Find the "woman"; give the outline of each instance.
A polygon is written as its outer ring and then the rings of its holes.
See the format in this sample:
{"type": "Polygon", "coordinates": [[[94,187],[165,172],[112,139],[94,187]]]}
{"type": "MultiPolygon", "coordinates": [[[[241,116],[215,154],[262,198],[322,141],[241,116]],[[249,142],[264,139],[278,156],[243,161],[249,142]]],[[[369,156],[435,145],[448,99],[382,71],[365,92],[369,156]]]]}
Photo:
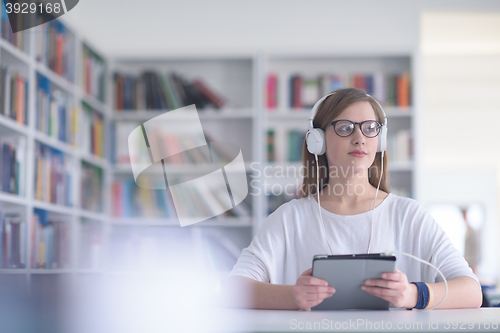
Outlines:
{"type": "MultiPolygon", "coordinates": [[[[319,106],[313,121],[314,127],[324,129],[326,144],[326,153],[318,156],[321,211],[318,206],[318,200],[315,156],[303,146],[303,165],[306,172],[301,190],[301,198],[284,204],[268,217],[248,248],[244,249],[224,286],[231,306],[272,309],[310,309],[335,293],[335,289],[322,280],[311,276],[313,255],[328,254],[376,253],[393,250],[410,253],[437,266],[443,273],[448,281],[448,296],[439,308],[468,308],[480,306],[482,297],[479,283],[464,259],[438,225],[419,203],[414,200],[389,193],[387,179],[387,159],[385,155],[382,171],[381,152],[377,152],[380,129],[385,120],[380,104],[360,90],[349,88],[339,90],[325,99],[319,106]],[[380,190],[376,195],[380,180],[380,190]]],[[[394,307],[423,308],[418,293],[424,288],[433,295],[432,300],[424,305],[428,308],[439,303],[444,296],[445,286],[436,270],[405,256],[397,256],[396,273],[386,273],[379,279],[367,280],[361,288],[367,292],[390,302],[394,307]]]]}

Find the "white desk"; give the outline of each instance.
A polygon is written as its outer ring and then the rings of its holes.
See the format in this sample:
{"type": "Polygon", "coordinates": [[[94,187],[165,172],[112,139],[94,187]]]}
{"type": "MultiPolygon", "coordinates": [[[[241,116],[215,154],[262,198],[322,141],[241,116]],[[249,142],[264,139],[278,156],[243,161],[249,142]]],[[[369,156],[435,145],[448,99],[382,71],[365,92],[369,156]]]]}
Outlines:
{"type": "Polygon", "coordinates": [[[476,309],[441,310],[422,311],[398,309],[392,309],[388,311],[359,311],[355,310],[339,311],[293,311],[271,310],[253,310],[231,309],[221,310],[223,314],[220,318],[228,325],[222,330],[229,332],[326,332],[334,331],[353,332],[448,332],[452,331],[471,332],[500,332],[500,308],[482,308],[476,309]]]}

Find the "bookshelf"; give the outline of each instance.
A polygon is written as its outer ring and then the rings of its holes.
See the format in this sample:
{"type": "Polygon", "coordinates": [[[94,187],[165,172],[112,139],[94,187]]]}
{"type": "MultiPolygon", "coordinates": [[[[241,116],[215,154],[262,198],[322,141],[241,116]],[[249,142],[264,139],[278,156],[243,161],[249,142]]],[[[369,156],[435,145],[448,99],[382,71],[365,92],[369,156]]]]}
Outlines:
{"type": "MultiPolygon", "coordinates": [[[[301,149],[311,102],[324,95],[315,85],[319,78],[336,76],[343,86],[359,84],[370,75],[374,76],[372,85],[377,91],[377,80],[409,74],[409,103],[385,102],[384,109],[389,118],[389,153],[391,157],[390,176],[394,192],[417,198],[418,172],[418,114],[415,102],[416,56],[410,52],[394,52],[310,54],[290,53],[285,55],[269,53],[231,55],[199,54],[169,55],[153,58],[122,58],[108,59],[66,23],[53,22],[14,42],[0,38],[1,88],[8,81],[23,95],[13,107],[2,97],[0,113],[0,145],[17,177],[14,183],[1,179],[0,208],[2,215],[2,232],[8,229],[16,254],[9,253],[12,262],[0,261],[0,271],[25,277],[30,281],[40,275],[93,273],[102,271],[127,272],[140,268],[164,268],[171,258],[164,251],[176,251],[197,240],[203,239],[203,248],[216,249],[206,254],[223,253],[227,260],[217,264],[222,271],[232,268],[223,266],[237,257],[241,248],[246,247],[269,213],[294,196],[300,183],[301,149]],[[128,158],[127,137],[135,127],[170,110],[183,106],[188,99],[171,93],[174,83],[186,89],[210,90],[217,97],[207,102],[191,90],[193,102],[197,105],[201,124],[210,141],[236,143],[241,148],[249,185],[249,195],[242,204],[246,213],[236,210],[184,228],[180,227],[167,190],[144,190],[136,186],[128,158]],[[293,104],[290,82],[293,76],[301,78],[308,91],[303,105],[293,104]],[[53,54],[47,42],[55,32],[62,34],[59,54],[53,54]],[[148,96],[144,87],[159,84],[165,95],[148,96]],[[273,157],[269,157],[269,133],[272,133],[273,157]],[[409,151],[409,136],[413,137],[413,152],[409,151]],[[47,249],[40,242],[51,244],[47,249]],[[108,263],[110,256],[117,261],[108,263]]],[[[210,171],[210,165],[168,165],[168,172],[180,178],[210,171]]]]}
{"type": "Polygon", "coordinates": [[[0,128],[1,164],[0,173],[5,184],[0,190],[0,230],[2,234],[0,272],[16,276],[23,281],[36,283],[44,281],[51,275],[58,276],[62,274],[70,276],[102,269],[105,256],[104,247],[109,207],[104,199],[109,193],[106,186],[110,178],[109,148],[106,143],[110,121],[109,108],[99,92],[103,91],[105,61],[94,47],[66,23],[55,20],[26,32],[12,34],[3,10],[1,29],[0,47],[1,81],[0,128]]]}
{"type": "Polygon", "coordinates": [[[321,97],[338,88],[354,87],[363,89],[380,101],[388,118],[388,146],[390,191],[394,193],[415,198],[417,194],[418,152],[415,138],[418,134],[417,129],[414,82],[417,71],[415,57],[411,52],[390,52],[357,53],[339,52],[340,53],[324,54],[271,54],[265,55],[263,85],[265,91],[263,104],[264,114],[265,149],[264,168],[270,170],[266,189],[267,199],[263,204],[265,213],[270,213],[283,203],[295,197],[300,184],[301,153],[304,136],[308,128],[307,121],[313,104],[321,97]]]}

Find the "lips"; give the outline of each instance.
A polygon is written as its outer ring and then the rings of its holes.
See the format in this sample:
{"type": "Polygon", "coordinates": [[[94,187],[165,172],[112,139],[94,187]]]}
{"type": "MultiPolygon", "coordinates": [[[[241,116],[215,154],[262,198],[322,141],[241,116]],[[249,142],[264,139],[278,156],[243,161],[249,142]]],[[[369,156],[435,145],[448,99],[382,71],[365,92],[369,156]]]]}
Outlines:
{"type": "Polygon", "coordinates": [[[355,150],[348,153],[351,154],[349,155],[356,157],[363,157],[367,155],[366,152],[365,152],[361,150],[355,150]]]}
{"type": "Polygon", "coordinates": [[[367,154],[364,151],[360,150],[354,150],[348,153],[351,155],[360,155],[364,156],[367,154]]]}

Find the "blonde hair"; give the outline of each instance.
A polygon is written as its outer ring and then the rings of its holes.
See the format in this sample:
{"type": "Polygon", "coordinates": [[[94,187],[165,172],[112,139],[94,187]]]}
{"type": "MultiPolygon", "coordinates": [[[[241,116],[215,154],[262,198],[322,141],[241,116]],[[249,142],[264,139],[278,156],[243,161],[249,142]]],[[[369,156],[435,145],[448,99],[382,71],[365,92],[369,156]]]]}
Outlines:
{"type": "MultiPolygon", "coordinates": [[[[314,128],[324,128],[344,111],[346,108],[355,103],[362,102],[369,102],[372,107],[379,122],[384,123],[384,115],[382,109],[375,99],[361,90],[353,88],[344,88],[336,91],[333,95],[329,96],[320,104],[314,117],[313,124],[314,128]]],[[[308,151],[305,140],[302,149],[302,161],[305,172],[299,195],[301,198],[306,197],[317,192],[316,185],[316,168],[314,155],[308,151]]],[[[387,152],[384,153],[384,170],[381,170],[381,152],[377,152],[374,161],[370,167],[368,172],[369,182],[372,186],[377,187],[381,176],[380,186],[380,190],[389,193],[389,184],[387,171],[388,167],[387,159],[387,152]]],[[[329,172],[328,161],[325,154],[318,156],[319,168],[319,185],[321,190],[329,182],[329,172]]]]}

